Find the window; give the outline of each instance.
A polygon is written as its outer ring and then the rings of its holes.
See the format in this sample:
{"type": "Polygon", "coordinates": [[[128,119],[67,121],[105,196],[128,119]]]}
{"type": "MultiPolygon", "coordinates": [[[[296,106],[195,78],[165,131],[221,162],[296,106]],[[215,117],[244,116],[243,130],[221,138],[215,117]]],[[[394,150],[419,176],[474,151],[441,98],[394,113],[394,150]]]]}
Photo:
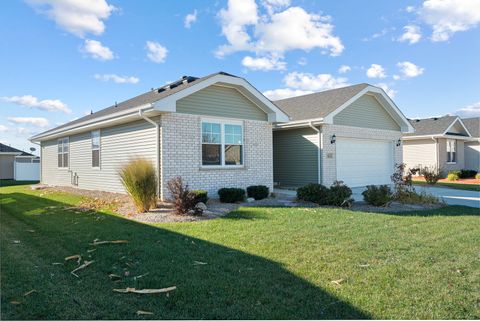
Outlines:
{"type": "Polygon", "coordinates": [[[68,168],[69,154],[69,137],[65,138],[58,139],[57,144],[58,148],[57,153],[58,151],[58,167],[61,168],[68,168]]]}
{"type": "Polygon", "coordinates": [[[202,124],[202,165],[207,166],[239,166],[243,165],[243,127],[241,123],[217,121],[204,121],[202,124]]]}
{"type": "Polygon", "coordinates": [[[92,160],[92,167],[96,168],[100,167],[100,130],[96,130],[91,132],[91,140],[92,160]]]}
{"type": "Polygon", "coordinates": [[[446,148],[447,152],[447,163],[456,163],[456,140],[450,139],[448,141],[447,139],[447,144],[446,148]]]}

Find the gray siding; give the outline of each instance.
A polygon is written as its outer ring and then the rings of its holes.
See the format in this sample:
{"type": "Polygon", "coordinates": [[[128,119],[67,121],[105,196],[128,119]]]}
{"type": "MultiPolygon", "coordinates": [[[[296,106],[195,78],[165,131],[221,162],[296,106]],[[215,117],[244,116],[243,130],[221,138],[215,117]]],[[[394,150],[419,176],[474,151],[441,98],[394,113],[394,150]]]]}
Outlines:
{"type": "Polygon", "coordinates": [[[456,159],[457,157],[456,163],[452,164],[447,164],[447,157],[446,146],[447,139],[443,138],[438,138],[439,158],[439,165],[445,175],[450,171],[456,170],[460,170],[465,168],[464,147],[464,140],[456,140],[456,159]]]}
{"type": "Polygon", "coordinates": [[[427,167],[438,166],[436,158],[436,143],[431,139],[422,139],[420,140],[410,140],[402,142],[403,152],[403,161],[407,166],[408,168],[423,167],[427,167]]]}
{"type": "Polygon", "coordinates": [[[480,171],[480,142],[476,141],[478,142],[467,142],[463,145],[465,145],[465,168],[480,171]]]}
{"type": "Polygon", "coordinates": [[[235,89],[231,88],[216,86],[210,86],[181,99],[177,103],[177,112],[181,113],[199,115],[203,115],[241,119],[258,120],[268,120],[267,114],[235,89]]]}
{"type": "Polygon", "coordinates": [[[365,94],[332,118],[335,125],[342,125],[358,127],[400,131],[400,127],[388,113],[372,95],[365,94]]]}
{"type": "Polygon", "coordinates": [[[156,158],[156,130],[153,125],[144,121],[136,121],[131,123],[101,129],[100,168],[91,168],[91,146],[90,131],[76,135],[70,136],[70,165],[68,169],[57,167],[57,140],[42,142],[42,183],[63,186],[71,186],[71,176],[76,172],[78,176],[78,188],[125,193],[117,171],[132,158],[141,157],[150,160],[155,166],[156,158]]]}
{"type": "Polygon", "coordinates": [[[284,186],[299,187],[311,183],[318,183],[318,134],[312,128],[300,128],[302,129],[279,130],[273,132],[273,160],[274,182],[284,186]]]}
{"type": "Polygon", "coordinates": [[[0,179],[13,179],[14,177],[14,162],[15,156],[13,155],[0,155],[0,179]]]}

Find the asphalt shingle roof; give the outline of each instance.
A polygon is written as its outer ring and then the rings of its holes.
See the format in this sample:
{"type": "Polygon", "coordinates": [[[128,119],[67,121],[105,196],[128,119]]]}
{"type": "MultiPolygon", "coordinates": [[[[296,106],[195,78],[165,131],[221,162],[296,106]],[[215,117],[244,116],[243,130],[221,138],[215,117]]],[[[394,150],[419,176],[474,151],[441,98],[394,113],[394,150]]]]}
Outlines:
{"type": "Polygon", "coordinates": [[[470,118],[462,119],[462,121],[465,125],[470,133],[472,137],[479,138],[480,138],[480,117],[476,117],[474,118],[470,118]]]}
{"type": "Polygon", "coordinates": [[[17,149],[7,145],[0,143],[0,153],[21,153],[20,157],[21,156],[35,156],[31,154],[17,149]]]}
{"type": "Polygon", "coordinates": [[[320,92],[274,101],[273,102],[283,111],[290,116],[292,121],[317,118],[321,118],[326,116],[342,105],[365,88],[370,84],[362,83],[356,85],[320,92]]]}
{"type": "Polygon", "coordinates": [[[415,129],[415,133],[405,135],[408,136],[431,135],[442,135],[457,117],[458,116],[444,116],[442,117],[438,117],[423,119],[411,119],[409,120],[411,124],[415,129]]]}
{"type": "Polygon", "coordinates": [[[123,111],[127,111],[130,109],[134,109],[139,106],[154,102],[180,91],[214,76],[220,74],[236,77],[236,76],[223,72],[217,72],[201,78],[191,77],[184,76],[179,80],[161,87],[149,91],[127,100],[111,106],[64,124],[41,133],[35,136],[47,134],[54,131],[87,121],[91,120],[111,114],[123,111]]]}

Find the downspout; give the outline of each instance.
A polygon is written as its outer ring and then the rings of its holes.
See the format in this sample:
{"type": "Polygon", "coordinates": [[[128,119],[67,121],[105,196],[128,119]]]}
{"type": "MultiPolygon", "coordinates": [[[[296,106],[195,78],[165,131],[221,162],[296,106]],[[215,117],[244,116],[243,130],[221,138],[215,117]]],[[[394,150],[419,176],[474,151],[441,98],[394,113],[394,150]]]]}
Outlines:
{"type": "Polygon", "coordinates": [[[160,170],[160,125],[159,123],[154,121],[150,118],[144,115],[143,110],[139,110],[139,116],[156,127],[156,170],[157,178],[158,180],[156,190],[158,199],[159,198],[161,198],[160,183],[161,185],[160,170]]]}
{"type": "Polygon", "coordinates": [[[314,126],[313,125],[311,121],[308,124],[313,130],[317,132],[318,142],[319,146],[318,147],[318,153],[317,157],[318,161],[317,167],[318,165],[318,184],[322,184],[323,179],[322,172],[322,160],[323,140],[323,135],[322,131],[314,126]]]}

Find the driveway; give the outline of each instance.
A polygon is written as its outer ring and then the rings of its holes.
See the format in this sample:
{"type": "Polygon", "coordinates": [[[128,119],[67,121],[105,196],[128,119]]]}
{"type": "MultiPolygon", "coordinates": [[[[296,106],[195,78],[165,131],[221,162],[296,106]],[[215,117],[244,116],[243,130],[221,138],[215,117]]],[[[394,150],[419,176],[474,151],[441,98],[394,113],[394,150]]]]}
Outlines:
{"type": "MultiPolygon", "coordinates": [[[[420,192],[424,191],[437,197],[444,200],[448,205],[460,205],[473,207],[480,208],[480,192],[447,188],[441,187],[435,187],[415,186],[416,191],[420,192]]],[[[355,201],[363,201],[363,197],[361,194],[365,188],[361,187],[356,188],[352,188],[353,195],[352,196],[355,201]]]]}

